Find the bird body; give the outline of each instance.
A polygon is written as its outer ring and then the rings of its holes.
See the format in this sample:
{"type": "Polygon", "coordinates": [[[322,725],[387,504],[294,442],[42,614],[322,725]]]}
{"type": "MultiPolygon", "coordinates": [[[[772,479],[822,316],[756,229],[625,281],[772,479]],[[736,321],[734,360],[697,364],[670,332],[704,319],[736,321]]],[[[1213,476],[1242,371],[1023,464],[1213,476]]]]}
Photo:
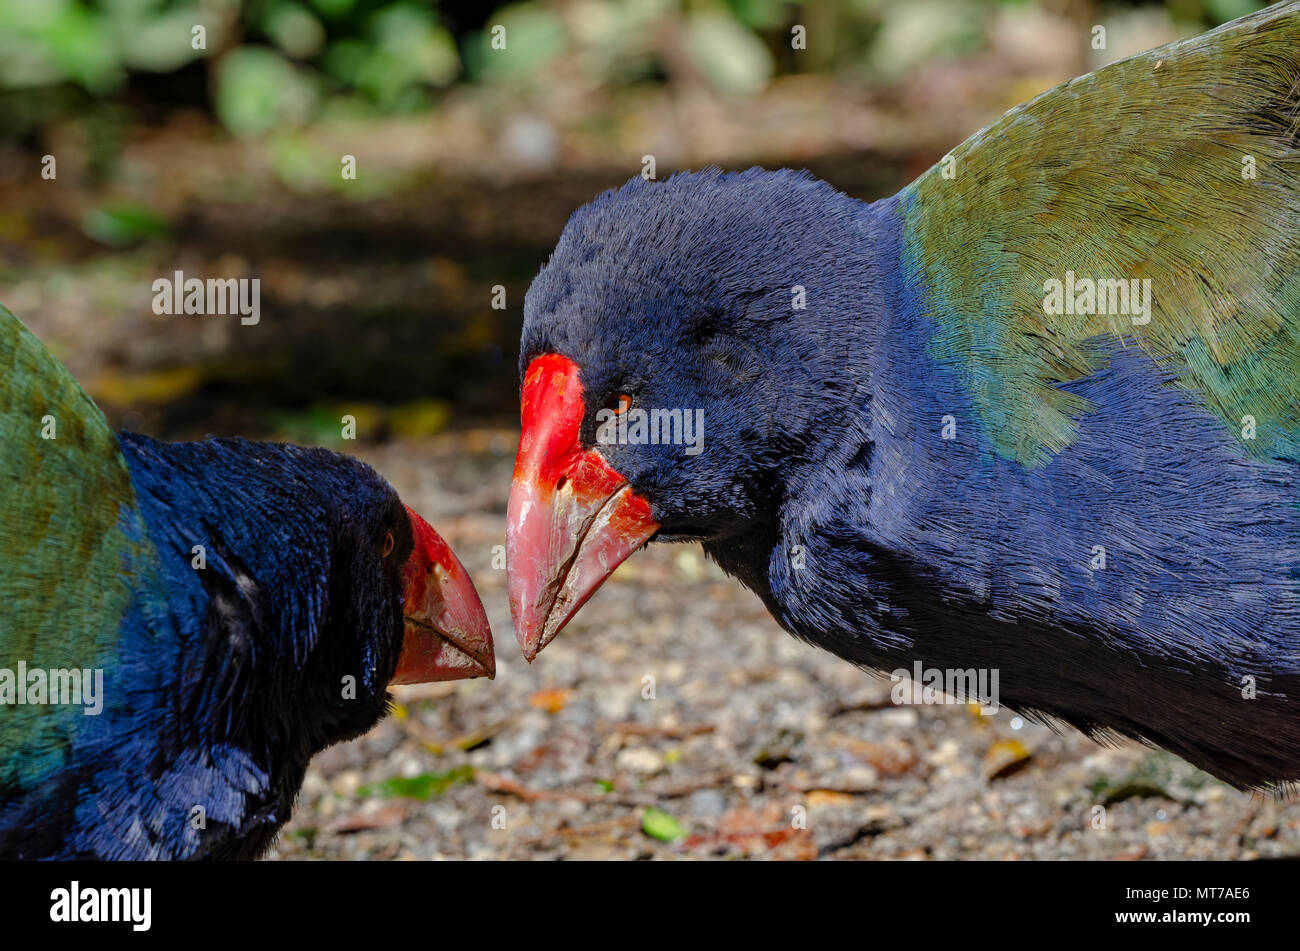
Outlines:
{"type": "Polygon", "coordinates": [[[756,592],[786,629],[868,669],[989,669],[998,671],[1002,704],[1072,724],[1094,735],[1119,734],[1158,744],[1241,787],[1300,780],[1300,500],[1295,480],[1300,432],[1300,4],[1293,1],[1070,82],[1005,115],[895,196],[865,205],[800,172],[706,172],[626,185],[576,212],[527,297],[521,359],[524,428],[511,502],[511,603],[525,653],[535,655],[620,561],[649,539],[701,541],[710,557],[756,592]],[[694,457],[673,446],[602,444],[597,415],[624,406],[703,407],[706,448],[694,457]]]}
{"type": "Polygon", "coordinates": [[[246,858],[260,856],[288,816],[308,762],[320,748],[363,733],[384,714],[389,681],[491,674],[491,641],[476,594],[446,546],[369,466],[333,452],[235,440],[170,444],[111,430],[95,404],[17,319],[0,307],[0,733],[0,856],[8,858],[246,858]],[[412,618],[423,618],[430,632],[411,631],[412,618]],[[421,601],[435,571],[442,582],[421,601]],[[457,637],[473,657],[456,650],[457,637]]]}

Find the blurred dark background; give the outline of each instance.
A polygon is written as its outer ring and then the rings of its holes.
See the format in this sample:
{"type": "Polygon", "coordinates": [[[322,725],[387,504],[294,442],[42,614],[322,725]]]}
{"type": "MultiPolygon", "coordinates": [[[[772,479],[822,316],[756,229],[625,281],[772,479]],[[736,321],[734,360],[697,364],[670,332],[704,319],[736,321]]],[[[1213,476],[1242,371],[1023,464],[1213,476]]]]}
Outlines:
{"type": "Polygon", "coordinates": [[[384,440],[514,417],[516,340],[524,291],[574,207],[642,170],[643,156],[654,155],[657,175],[708,165],[806,166],[848,192],[871,198],[888,194],[1004,109],[1089,68],[1252,11],[1257,0],[1173,0],[1165,5],[1053,0],[842,0],[799,4],[773,0],[539,0],[502,6],[469,0],[0,0],[0,299],[50,344],[119,424],[171,437],[217,432],[336,442],[341,410],[357,415],[361,439],[384,440]],[[177,270],[198,277],[260,277],[262,319],[256,327],[221,318],[153,316],[151,282],[177,270]],[[1092,49],[1093,26],[1106,26],[1106,49],[1092,49]],[[40,177],[45,155],[55,157],[55,179],[40,177]],[[356,178],[341,175],[344,155],[355,156],[356,178]],[[496,285],[505,287],[505,309],[492,307],[496,285]],[[492,48],[495,26],[504,27],[505,49],[492,48]]]}

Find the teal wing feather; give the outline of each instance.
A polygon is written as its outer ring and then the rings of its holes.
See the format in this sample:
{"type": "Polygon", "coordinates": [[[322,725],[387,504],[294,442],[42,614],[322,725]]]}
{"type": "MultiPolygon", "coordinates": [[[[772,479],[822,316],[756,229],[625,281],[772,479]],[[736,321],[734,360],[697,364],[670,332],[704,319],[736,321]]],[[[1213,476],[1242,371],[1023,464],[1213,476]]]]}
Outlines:
{"type": "MultiPolygon", "coordinates": [[[[117,439],[100,410],[61,365],[12,314],[0,306],[0,512],[0,669],[16,673],[20,661],[29,669],[112,669],[119,629],[133,602],[133,590],[155,556],[136,506],[130,476],[117,439]]],[[[83,724],[83,706],[48,704],[0,706],[0,789],[28,786],[64,764],[73,733],[83,724]]]]}
{"type": "Polygon", "coordinates": [[[1056,385],[1094,374],[1105,349],[1087,345],[1102,336],[1141,348],[1170,368],[1182,386],[1194,388],[1252,455],[1300,457],[1300,2],[1291,0],[1196,38],[1127,59],[1049,91],[968,140],[901,194],[905,214],[904,273],[922,312],[934,323],[930,354],[960,377],[995,452],[1029,466],[1041,465],[1072,441],[1087,402],[1056,385]],[[1089,280],[1150,282],[1151,313],[1114,313],[1118,290],[1092,308],[1109,313],[1056,313],[1049,299],[1053,280],[1064,283],[1069,273],[1089,280]]]}

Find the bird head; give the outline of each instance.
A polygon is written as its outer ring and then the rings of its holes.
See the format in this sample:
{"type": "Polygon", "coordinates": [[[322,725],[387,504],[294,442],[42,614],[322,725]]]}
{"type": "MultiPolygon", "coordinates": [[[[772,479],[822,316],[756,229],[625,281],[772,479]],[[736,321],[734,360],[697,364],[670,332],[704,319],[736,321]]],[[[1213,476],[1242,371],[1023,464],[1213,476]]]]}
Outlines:
{"type": "Polygon", "coordinates": [[[207,591],[206,623],[213,645],[202,679],[217,693],[226,675],[256,679],[266,697],[291,705],[294,742],[313,749],[365,731],[383,714],[387,685],[494,676],[495,664],[488,620],[467,572],[442,538],[370,467],[346,454],[231,438],[168,444],[126,432],[120,436],[139,499],[163,552],[165,570],[176,572],[178,589],[195,576],[207,591]],[[193,571],[189,553],[199,546],[204,552],[203,571],[193,571]]]}
{"type": "Polygon", "coordinates": [[[327,579],[329,608],[317,639],[327,652],[331,642],[344,648],[337,658],[340,673],[354,666],[366,691],[381,694],[384,684],[411,684],[495,676],[495,663],[490,629],[482,604],[465,568],[442,537],[373,470],[353,458],[325,450],[301,450],[285,446],[283,453],[308,457],[312,493],[298,492],[298,505],[317,503],[331,553],[327,579]]]}
{"type": "Polygon", "coordinates": [[[751,531],[781,493],[781,468],[811,443],[826,404],[819,399],[843,372],[819,367],[845,346],[826,315],[845,311],[845,288],[828,271],[828,263],[856,245],[860,205],[804,173],[751,170],[733,175],[714,171],[676,175],[659,185],[636,179],[576,211],[526,297],[520,359],[522,433],[509,501],[507,555],[511,609],[520,645],[531,661],[623,560],[651,539],[718,541],[751,531]]]}

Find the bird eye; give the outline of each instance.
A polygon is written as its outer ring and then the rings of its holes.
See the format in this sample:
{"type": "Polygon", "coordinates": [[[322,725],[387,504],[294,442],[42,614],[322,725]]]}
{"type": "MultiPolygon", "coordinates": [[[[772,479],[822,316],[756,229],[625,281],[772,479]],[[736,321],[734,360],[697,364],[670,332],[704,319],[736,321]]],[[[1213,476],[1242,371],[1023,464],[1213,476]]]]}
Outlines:
{"type": "Polygon", "coordinates": [[[620,393],[613,396],[607,401],[606,408],[610,410],[615,415],[621,415],[631,407],[632,403],[632,397],[624,393],[620,393]]]}
{"type": "Polygon", "coordinates": [[[390,556],[395,546],[395,539],[392,531],[388,531],[385,536],[382,545],[381,554],[381,558],[386,559],[390,556]]]}

